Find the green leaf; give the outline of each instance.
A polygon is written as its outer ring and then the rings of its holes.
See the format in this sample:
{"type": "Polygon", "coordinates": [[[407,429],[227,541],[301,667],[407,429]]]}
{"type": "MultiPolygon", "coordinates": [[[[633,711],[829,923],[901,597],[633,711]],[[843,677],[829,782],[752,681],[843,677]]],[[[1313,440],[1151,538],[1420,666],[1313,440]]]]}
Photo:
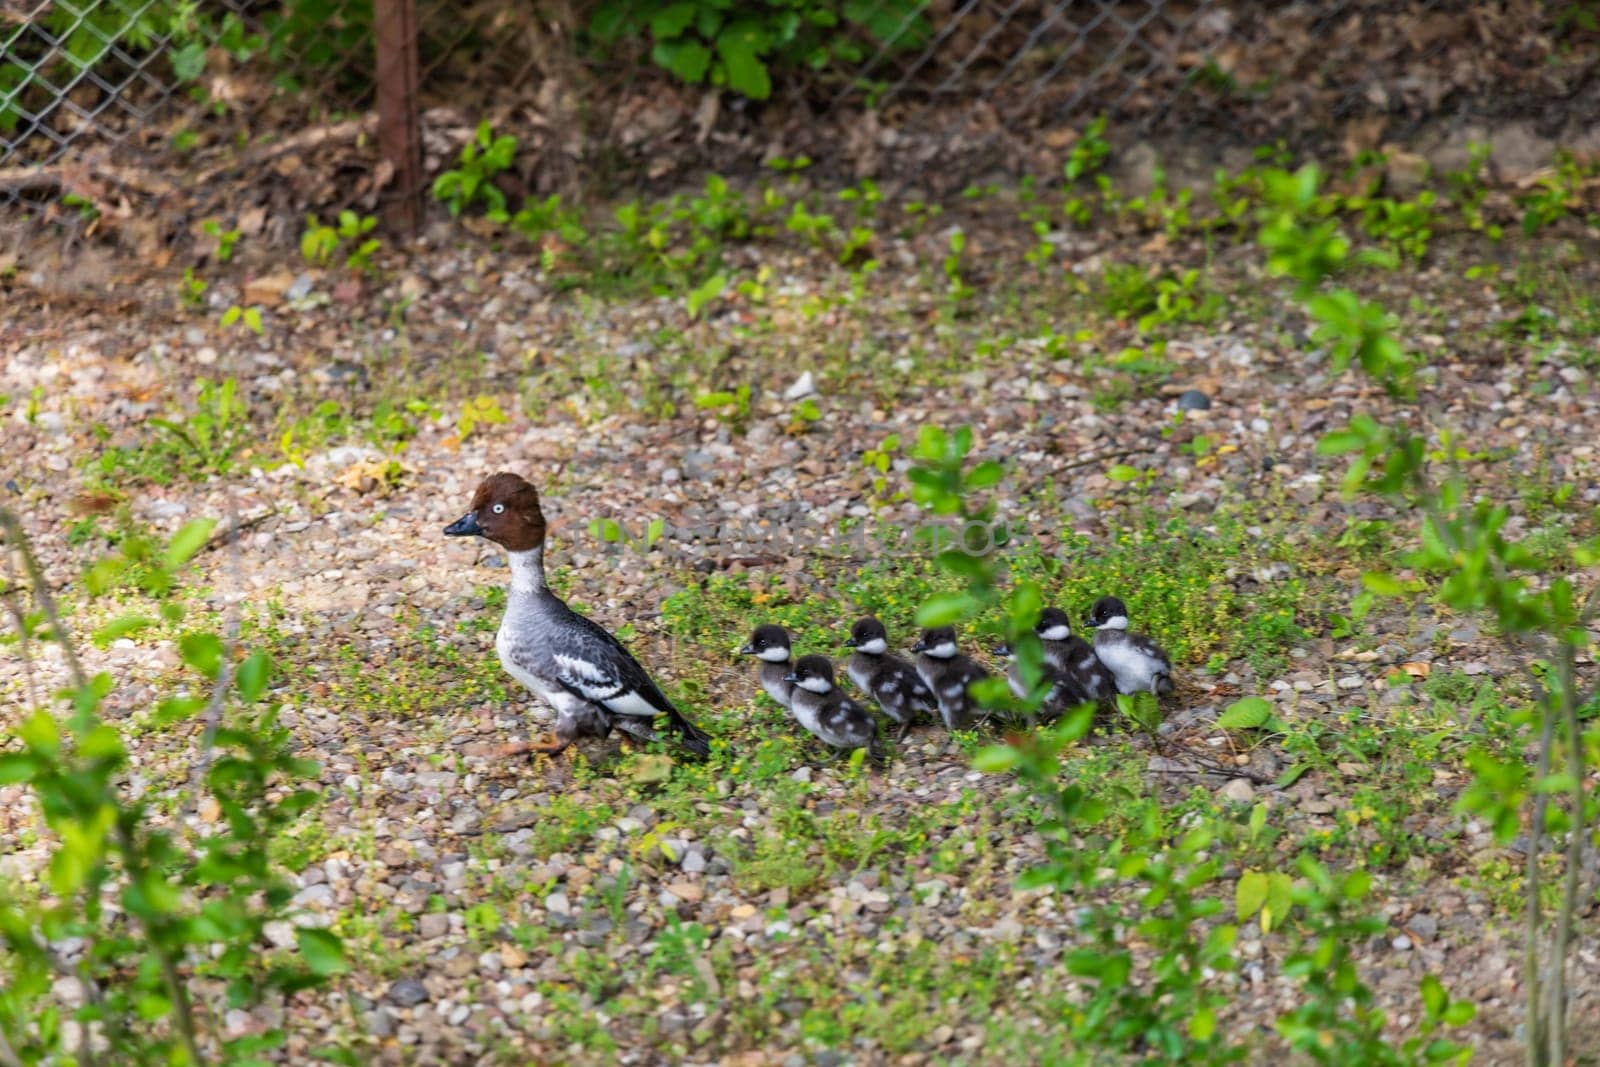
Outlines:
{"type": "Polygon", "coordinates": [[[44,711],[37,711],[18,726],[17,731],[19,737],[31,751],[52,757],[60,748],[60,736],[59,727],[54,718],[44,711]]]}
{"type": "Polygon", "coordinates": [[[987,774],[1002,774],[1019,764],[1023,754],[1009,745],[990,745],[984,749],[979,749],[973,756],[973,770],[987,774]]]}
{"type": "Polygon", "coordinates": [[[915,623],[922,628],[934,628],[953,624],[967,617],[979,606],[974,598],[968,593],[944,593],[931,596],[918,610],[915,623]]]}
{"type": "Polygon", "coordinates": [[[689,85],[703,82],[712,60],[712,52],[701,42],[689,39],[677,39],[657,42],[651,50],[652,61],[689,85]]]}
{"type": "Polygon", "coordinates": [[[208,678],[215,678],[220,667],[223,651],[221,641],[217,635],[207,632],[193,632],[181,636],[179,644],[181,656],[185,662],[208,678]]]}
{"type": "Polygon", "coordinates": [[[113,727],[103,723],[90,730],[80,741],[78,751],[81,756],[91,760],[118,760],[126,753],[121,738],[113,727]]]}
{"type": "Polygon", "coordinates": [[[1269,890],[1267,875],[1258,871],[1246,871],[1241,875],[1236,888],[1236,918],[1242,921],[1256,914],[1266,902],[1269,890]]]}
{"type": "Polygon", "coordinates": [[[298,946],[306,964],[313,974],[324,977],[346,972],[349,968],[340,939],[332,933],[324,929],[299,926],[296,931],[298,946]]]}
{"type": "Polygon", "coordinates": [[[1449,998],[1438,978],[1432,974],[1426,974],[1420,982],[1420,991],[1428,1018],[1436,1019],[1440,1017],[1448,1005],[1449,998]]]}
{"type": "Polygon", "coordinates": [[[169,542],[165,551],[163,561],[168,570],[176,569],[195,555],[206,543],[216,524],[215,520],[204,518],[190,521],[177,531],[169,542]]]}
{"type": "Polygon", "coordinates": [[[967,475],[966,485],[969,490],[983,489],[997,484],[1003,476],[1003,467],[996,461],[986,461],[977,466],[967,475]]]}
{"type": "Polygon", "coordinates": [[[650,16],[650,32],[657,41],[678,37],[693,23],[696,13],[696,4],[688,2],[670,3],[650,16]]]}
{"type": "Polygon", "coordinates": [[[257,652],[252,654],[239,664],[235,673],[235,679],[242,699],[247,703],[257,701],[265,690],[272,672],[272,663],[270,657],[264,652],[257,652]]]}
{"type": "Polygon", "coordinates": [[[0,753],[0,785],[12,785],[31,781],[44,767],[43,761],[35,755],[24,753],[0,753]]]}
{"type": "Polygon", "coordinates": [[[1364,448],[1367,441],[1366,435],[1352,430],[1342,430],[1328,433],[1318,440],[1314,450],[1319,456],[1337,456],[1364,448]]]}
{"type": "Polygon", "coordinates": [[[1405,592],[1405,586],[1397,578],[1387,573],[1375,571],[1369,571],[1362,574],[1361,579],[1364,587],[1381,596],[1403,596],[1405,592]]]}
{"type": "Polygon", "coordinates": [[[1217,719],[1218,727],[1224,729],[1256,729],[1266,724],[1272,713],[1272,703],[1260,697],[1246,697],[1230,705],[1217,719]]]}
{"type": "Polygon", "coordinates": [[[716,38],[716,50],[725,67],[729,87],[751,99],[764,100],[771,95],[771,82],[767,66],[761,58],[771,44],[757,21],[742,19],[726,27],[716,38]]]}
{"type": "Polygon", "coordinates": [[[155,624],[155,619],[147,615],[129,614],[118,617],[95,631],[92,637],[93,643],[100,648],[106,648],[114,641],[126,635],[155,624]]]}
{"type": "Polygon", "coordinates": [[[201,41],[192,41],[170,53],[174,76],[181,82],[190,82],[196,80],[204,71],[206,63],[206,50],[205,43],[201,41]]]}
{"type": "Polygon", "coordinates": [[[1188,1031],[1192,1039],[1201,1042],[1208,1041],[1214,1034],[1216,1027],[1217,1019],[1215,1011],[1208,1006],[1202,1006],[1192,1015],[1188,1024],[1188,1031]]]}
{"type": "Polygon", "coordinates": [[[1558,772],[1536,779],[1533,784],[1532,792],[1536,795],[1548,795],[1569,793],[1577,784],[1577,777],[1569,772],[1558,772]]]}
{"type": "Polygon", "coordinates": [[[1130,482],[1141,478],[1141,471],[1131,466],[1123,464],[1118,464],[1113,466],[1106,472],[1109,479],[1118,482],[1130,482]]]}
{"type": "Polygon", "coordinates": [[[1266,909],[1270,911],[1270,916],[1264,925],[1264,929],[1268,930],[1281,925],[1288,916],[1292,908],[1293,879],[1287,874],[1282,872],[1274,872],[1268,875],[1268,891],[1266,909]]]}
{"type": "Polygon", "coordinates": [[[719,272],[689,292],[686,298],[686,308],[691,319],[697,319],[704,308],[723,293],[728,283],[727,275],[719,272]]]}

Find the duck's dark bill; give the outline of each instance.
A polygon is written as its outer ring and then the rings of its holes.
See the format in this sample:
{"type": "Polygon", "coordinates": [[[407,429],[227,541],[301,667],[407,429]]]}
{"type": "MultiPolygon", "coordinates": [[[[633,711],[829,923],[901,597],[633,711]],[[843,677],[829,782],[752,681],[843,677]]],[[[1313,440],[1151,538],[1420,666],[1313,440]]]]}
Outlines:
{"type": "Polygon", "coordinates": [[[443,532],[447,536],[473,536],[482,535],[484,531],[478,522],[476,512],[473,510],[445,528],[443,532]]]}

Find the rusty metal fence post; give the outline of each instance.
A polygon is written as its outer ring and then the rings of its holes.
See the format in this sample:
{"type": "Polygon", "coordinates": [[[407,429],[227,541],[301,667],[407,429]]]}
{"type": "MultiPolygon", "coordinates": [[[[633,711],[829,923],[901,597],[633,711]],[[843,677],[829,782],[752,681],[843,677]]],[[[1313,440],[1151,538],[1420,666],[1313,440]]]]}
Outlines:
{"type": "Polygon", "coordinates": [[[385,169],[390,171],[383,213],[386,225],[413,238],[419,233],[423,215],[421,134],[419,121],[417,24],[415,0],[375,0],[373,13],[376,54],[376,88],[379,147],[385,169]]]}

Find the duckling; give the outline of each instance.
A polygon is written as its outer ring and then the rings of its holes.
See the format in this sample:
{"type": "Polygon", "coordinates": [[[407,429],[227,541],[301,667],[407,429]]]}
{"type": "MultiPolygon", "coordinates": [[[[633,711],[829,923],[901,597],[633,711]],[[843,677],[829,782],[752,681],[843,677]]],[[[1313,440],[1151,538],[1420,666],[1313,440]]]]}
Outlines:
{"type": "Polygon", "coordinates": [[[1105,701],[1114,696],[1117,690],[1114,676],[1100,660],[1089,642],[1073,634],[1069,616],[1059,608],[1050,607],[1043,610],[1035,627],[1035,633],[1039,637],[1045,663],[1082,694],[1082,700],[1105,701]]]}
{"type": "Polygon", "coordinates": [[[1114,677],[1117,691],[1125,694],[1148,692],[1159,696],[1173,693],[1174,686],[1171,676],[1171,661],[1167,653],[1148,636],[1126,632],[1129,624],[1126,606],[1115,596],[1105,596],[1095,602],[1088,617],[1088,625],[1095,629],[1094,650],[1096,656],[1114,677]]]}
{"type": "Polygon", "coordinates": [[[990,672],[972,659],[958,652],[954,628],[946,626],[924,630],[912,651],[918,653],[915,669],[936,698],[941,717],[948,730],[969,729],[983,711],[969,693],[970,685],[990,676],[990,672]]]}
{"type": "Polygon", "coordinates": [[[896,740],[903,740],[911,728],[918,712],[935,713],[938,705],[933,693],[909,662],[889,652],[886,629],[878,619],[867,615],[853,625],[846,646],[854,650],[847,664],[847,673],[856,686],[875,700],[882,711],[901,727],[896,740]]]}
{"type": "Polygon", "coordinates": [[[761,662],[759,680],[764,691],[786,710],[792,710],[793,683],[787,680],[792,650],[790,634],[781,626],[772,624],[762,624],[754,630],[748,643],[738,651],[743,655],[755,655],[761,662]]]}
{"type": "Polygon", "coordinates": [[[879,743],[876,721],[866,709],[849,698],[835,686],[833,665],[825,656],[807,655],[797,660],[787,679],[795,686],[791,710],[795,719],[809,732],[834,749],[834,759],[858,748],[866,748],[870,759],[878,766],[884,765],[886,757],[879,743]]]}

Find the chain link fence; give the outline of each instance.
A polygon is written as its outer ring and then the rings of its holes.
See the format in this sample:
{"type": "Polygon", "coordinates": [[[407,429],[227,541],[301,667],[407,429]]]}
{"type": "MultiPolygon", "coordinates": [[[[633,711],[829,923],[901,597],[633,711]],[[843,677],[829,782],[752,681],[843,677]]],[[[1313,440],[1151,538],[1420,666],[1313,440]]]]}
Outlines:
{"type": "Polygon", "coordinates": [[[180,227],[241,181],[261,183],[260,200],[297,218],[300,211],[379,206],[449,162],[480,117],[519,137],[518,167],[510,179],[528,194],[758,165],[776,155],[807,156],[844,177],[883,176],[946,191],[980,173],[1059,173],[1060,158],[1092,116],[1105,115],[1121,139],[1183,134],[1206,143],[1259,144],[1277,138],[1319,149],[1349,149],[1352,126],[1364,124],[1360,140],[1401,140],[1430,120],[1500,112],[1523,114],[1552,129],[1600,115],[1593,3],[1516,0],[1490,5],[1432,0],[1309,0],[1272,6],[1204,0],[767,0],[757,3],[547,0],[543,2],[408,0],[0,0],[0,207],[14,222],[89,225],[99,215],[173,211],[180,227]],[[373,109],[388,86],[387,111],[420,118],[407,128],[380,129],[373,109]],[[411,55],[408,68],[380,67],[377,40],[411,55]],[[396,167],[395,145],[409,143],[416,168],[396,167]]]}

